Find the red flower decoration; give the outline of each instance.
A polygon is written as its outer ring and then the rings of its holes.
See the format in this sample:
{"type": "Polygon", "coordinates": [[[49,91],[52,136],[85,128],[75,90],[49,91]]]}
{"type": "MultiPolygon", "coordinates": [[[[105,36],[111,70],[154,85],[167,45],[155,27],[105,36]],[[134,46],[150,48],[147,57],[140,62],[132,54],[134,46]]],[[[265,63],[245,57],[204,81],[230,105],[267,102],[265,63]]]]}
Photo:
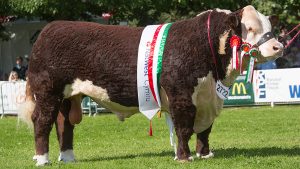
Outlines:
{"type": "Polygon", "coordinates": [[[232,49],[235,45],[237,48],[239,48],[241,44],[241,40],[238,36],[234,35],[233,35],[230,40],[230,45],[232,49]]]}

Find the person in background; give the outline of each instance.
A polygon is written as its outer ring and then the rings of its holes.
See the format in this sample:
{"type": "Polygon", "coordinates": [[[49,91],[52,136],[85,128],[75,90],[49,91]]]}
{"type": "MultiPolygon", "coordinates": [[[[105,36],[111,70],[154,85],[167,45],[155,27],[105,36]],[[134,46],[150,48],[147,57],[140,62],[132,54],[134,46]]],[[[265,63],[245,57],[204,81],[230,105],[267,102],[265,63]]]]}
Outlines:
{"type": "Polygon", "coordinates": [[[17,72],[15,71],[11,71],[11,72],[9,76],[8,81],[13,82],[19,81],[20,80],[17,72]]]}
{"type": "Polygon", "coordinates": [[[17,57],[16,60],[16,65],[14,66],[12,71],[18,72],[17,73],[19,78],[23,80],[27,80],[25,78],[26,71],[27,71],[25,66],[23,66],[23,58],[21,57],[17,57]]]}
{"type": "Polygon", "coordinates": [[[29,62],[29,57],[26,53],[26,55],[24,55],[24,57],[26,61],[26,65],[25,66],[27,72],[28,68],[29,62]]]}

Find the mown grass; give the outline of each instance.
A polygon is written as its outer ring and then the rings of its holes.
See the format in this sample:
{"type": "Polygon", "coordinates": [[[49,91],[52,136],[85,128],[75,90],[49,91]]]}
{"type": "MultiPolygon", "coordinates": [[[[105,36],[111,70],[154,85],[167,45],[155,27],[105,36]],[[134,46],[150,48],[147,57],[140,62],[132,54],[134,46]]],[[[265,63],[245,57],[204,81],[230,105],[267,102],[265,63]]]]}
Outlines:
{"type": "MultiPolygon", "coordinates": [[[[169,133],[164,118],[159,119],[155,117],[153,124],[154,136],[149,138],[148,133],[149,123],[145,117],[141,115],[135,115],[124,122],[119,122],[114,114],[105,114],[94,117],[84,117],[82,123],[76,127],[75,134],[75,153],[77,161],[76,163],[65,164],[61,162],[56,162],[59,152],[54,129],[51,135],[50,142],[50,159],[53,164],[44,168],[108,168],[112,169],[117,168],[128,169],[153,168],[166,168],[170,169],[177,168],[248,168],[246,169],[260,168],[264,169],[269,168],[289,168],[293,169],[300,168],[300,106],[292,106],[259,107],[243,108],[225,108],[215,123],[209,140],[215,154],[214,158],[206,160],[196,158],[194,162],[182,164],[173,160],[174,155],[173,150],[169,143],[169,133]]],[[[31,159],[34,153],[33,133],[22,124],[17,128],[17,121],[15,117],[6,117],[0,121],[0,168],[33,168],[35,164],[31,159]]],[[[190,148],[195,158],[195,137],[194,135],[190,142],[190,148]]]]}

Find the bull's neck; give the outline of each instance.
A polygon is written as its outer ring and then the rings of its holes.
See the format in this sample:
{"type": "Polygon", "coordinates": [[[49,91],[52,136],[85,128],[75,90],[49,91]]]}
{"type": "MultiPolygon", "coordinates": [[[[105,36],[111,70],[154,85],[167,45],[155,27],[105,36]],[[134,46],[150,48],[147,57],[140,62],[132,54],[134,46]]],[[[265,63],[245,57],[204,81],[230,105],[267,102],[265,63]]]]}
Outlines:
{"type": "MultiPolygon", "coordinates": [[[[250,59],[248,58],[250,57],[245,57],[243,58],[241,67],[242,71],[240,69],[233,69],[232,66],[232,62],[233,52],[231,47],[230,46],[230,38],[234,35],[235,35],[234,31],[230,29],[231,30],[225,30],[225,32],[224,33],[220,35],[220,40],[218,45],[219,49],[217,55],[217,56],[221,62],[222,63],[220,63],[223,70],[220,71],[226,74],[221,78],[220,79],[224,85],[229,86],[231,86],[236,78],[240,75],[243,70],[247,69],[248,64],[250,59]],[[220,50],[220,49],[224,49],[225,50],[220,50]]],[[[238,56],[241,56],[241,52],[238,52],[238,56]]],[[[241,61],[240,58],[239,61],[241,61]]]]}

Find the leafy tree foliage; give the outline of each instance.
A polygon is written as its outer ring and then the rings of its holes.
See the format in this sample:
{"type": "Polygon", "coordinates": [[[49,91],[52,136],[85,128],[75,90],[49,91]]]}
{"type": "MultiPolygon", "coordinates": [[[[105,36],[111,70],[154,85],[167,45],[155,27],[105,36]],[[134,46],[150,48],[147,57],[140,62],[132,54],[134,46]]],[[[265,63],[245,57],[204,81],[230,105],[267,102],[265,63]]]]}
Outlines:
{"type": "MultiPolygon", "coordinates": [[[[143,26],[156,23],[171,22],[192,17],[204,10],[215,8],[228,9],[233,11],[250,4],[254,5],[258,10],[267,15],[275,14],[279,16],[282,22],[286,24],[298,24],[300,19],[300,4],[299,0],[228,0],[179,0],[162,0],[158,1],[148,0],[0,0],[0,16],[5,16],[14,15],[20,18],[29,18],[38,17],[41,19],[49,21],[56,20],[91,20],[93,16],[102,16],[102,13],[109,13],[113,15],[110,19],[110,24],[117,24],[121,21],[128,21],[129,25],[134,26],[143,26]]],[[[0,19],[0,36],[1,38],[4,30],[3,23],[0,19]]]]}

